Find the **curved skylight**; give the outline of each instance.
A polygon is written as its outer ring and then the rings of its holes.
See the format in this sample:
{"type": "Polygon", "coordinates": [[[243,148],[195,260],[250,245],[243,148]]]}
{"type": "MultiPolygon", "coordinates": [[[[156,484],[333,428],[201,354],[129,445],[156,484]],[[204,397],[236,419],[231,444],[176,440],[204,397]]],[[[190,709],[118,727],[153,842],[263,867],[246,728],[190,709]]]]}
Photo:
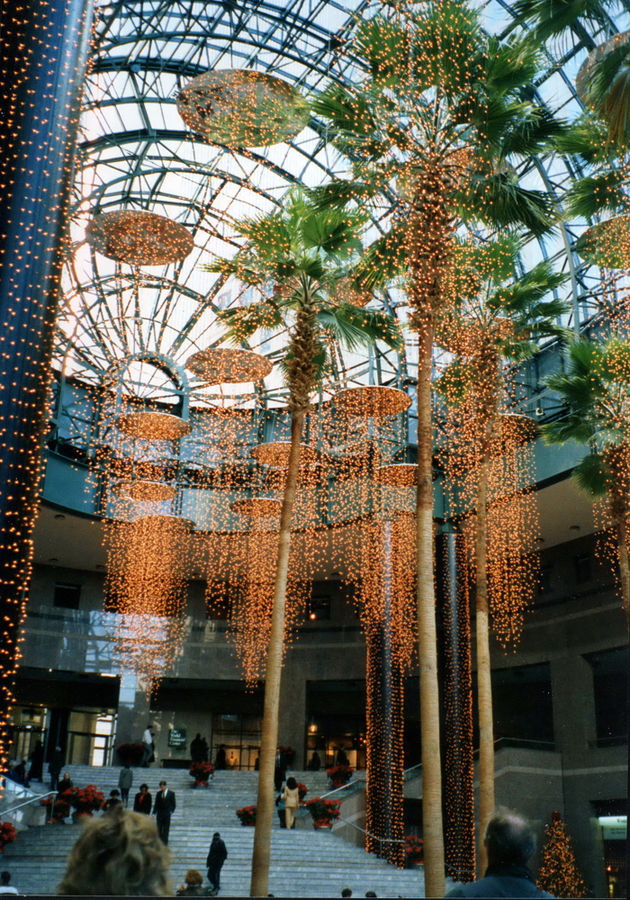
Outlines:
{"type": "MultiPolygon", "coordinates": [[[[162,367],[125,362],[154,357],[183,373],[186,360],[196,351],[223,343],[224,328],[216,319],[216,310],[255,299],[253,291],[201,269],[211,255],[231,255],[236,246],[231,220],[268,211],[278,204],[292,184],[316,185],[347,167],[326,144],[323,130],[314,120],[291,141],[242,153],[205,143],[188,129],[177,112],[176,98],[182,87],[198,74],[211,69],[247,68],[276,74],[305,93],[322,88],[330,79],[351,80],[361,75],[342,49],[356,13],[383,8],[383,4],[348,0],[280,0],[276,3],[253,0],[142,0],[97,3],[93,63],[85,88],[71,225],[72,253],[64,273],[64,305],[59,319],[55,366],[94,385],[122,370],[130,392],[168,401],[170,389],[162,367]],[[85,232],[92,215],[121,209],[150,210],[186,226],[194,236],[194,251],[181,263],[137,269],[103,256],[86,243],[85,232]]],[[[574,88],[575,75],[589,48],[626,24],[627,10],[619,22],[611,21],[606,34],[583,33],[580,39],[549,42],[549,68],[535,89],[539,100],[569,120],[581,110],[574,88]]],[[[547,255],[572,276],[567,286],[573,300],[570,321],[582,322],[589,314],[589,298],[598,283],[599,271],[582,263],[569,248],[586,223],[570,222],[540,242],[534,240],[524,251],[524,266],[547,255]]],[[[408,335],[405,355],[379,349],[376,354],[341,352],[330,389],[370,381],[393,385],[415,375],[414,336],[408,335]]],[[[522,161],[526,186],[546,185],[558,191],[580,171],[573,160],[547,159],[522,161]]],[[[190,379],[192,404],[249,403],[241,386],[224,391],[203,386],[190,379]]],[[[515,26],[509,4],[492,0],[480,5],[485,28],[499,34],[515,26]]],[[[283,385],[277,366],[265,380],[265,401],[273,405],[283,402],[283,385]]],[[[282,336],[261,334],[249,346],[276,359],[282,349],[282,336]]],[[[394,313],[400,297],[375,299],[394,313]]]]}

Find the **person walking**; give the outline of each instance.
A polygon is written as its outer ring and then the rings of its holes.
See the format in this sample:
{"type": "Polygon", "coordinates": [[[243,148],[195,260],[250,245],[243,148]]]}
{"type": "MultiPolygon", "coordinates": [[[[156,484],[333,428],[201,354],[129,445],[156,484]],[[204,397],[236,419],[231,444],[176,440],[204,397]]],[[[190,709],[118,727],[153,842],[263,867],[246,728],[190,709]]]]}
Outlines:
{"type": "Polygon", "coordinates": [[[121,769],[119,776],[119,786],[122,802],[125,808],[128,808],[129,791],[133,783],[133,773],[127,761],[121,769]]]}
{"type": "Polygon", "coordinates": [[[49,764],[49,772],[51,781],[50,786],[52,791],[57,789],[60,774],[65,762],[65,756],[60,746],[57,745],[51,756],[49,764]]]}
{"type": "Polygon", "coordinates": [[[144,731],[142,739],[143,751],[143,757],[141,765],[144,767],[148,767],[155,757],[154,750],[154,735],[152,729],[152,723],[148,723],[144,731]]]}
{"type": "Polygon", "coordinates": [[[287,766],[284,754],[279,748],[277,751],[274,772],[274,784],[276,792],[281,790],[285,779],[287,766]]]}
{"type": "Polygon", "coordinates": [[[196,736],[192,741],[190,747],[191,759],[192,763],[197,763],[203,761],[203,741],[199,732],[196,736]]]}
{"type": "Polygon", "coordinates": [[[44,755],[44,751],[42,741],[38,740],[36,743],[34,748],[29,757],[31,763],[31,767],[29,773],[29,780],[34,781],[32,780],[42,781],[44,755]]]}
{"type": "Polygon", "coordinates": [[[299,806],[299,791],[297,783],[294,777],[290,776],[287,780],[284,790],[283,795],[285,806],[285,821],[287,830],[295,827],[295,819],[296,811],[299,806]]]}
{"type": "Polygon", "coordinates": [[[222,840],[219,832],[215,832],[213,836],[206,862],[208,873],[208,878],[211,884],[211,895],[217,894],[220,889],[220,872],[228,854],[224,841],[222,840]]]}
{"type": "Polygon", "coordinates": [[[456,884],[445,896],[451,898],[464,898],[468,897],[489,898],[507,897],[512,898],[552,898],[552,895],[539,889],[527,864],[533,855],[536,847],[535,835],[527,819],[518,812],[504,808],[498,808],[489,821],[485,833],[484,842],[487,850],[488,866],[483,878],[467,884],[456,884]]]}
{"type": "Polygon", "coordinates": [[[175,793],[167,788],[167,781],[161,780],[159,786],[159,790],[156,794],[153,811],[156,817],[156,821],[159,835],[163,843],[167,846],[170,827],[171,814],[176,810],[176,800],[175,793]]]}
{"type": "Polygon", "coordinates": [[[147,815],[151,815],[152,802],[152,798],[151,794],[148,790],[148,785],[144,782],[140,787],[140,791],[135,796],[133,808],[133,811],[147,815]]]}

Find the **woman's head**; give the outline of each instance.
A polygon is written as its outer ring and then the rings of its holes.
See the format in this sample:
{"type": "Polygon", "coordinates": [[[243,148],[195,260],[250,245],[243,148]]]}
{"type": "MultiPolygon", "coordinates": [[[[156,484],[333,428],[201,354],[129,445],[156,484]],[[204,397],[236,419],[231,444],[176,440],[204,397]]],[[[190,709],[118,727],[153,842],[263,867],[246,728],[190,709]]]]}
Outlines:
{"type": "Polygon", "coordinates": [[[155,822],[151,818],[126,810],[117,805],[109,815],[96,819],[90,819],[71,851],[65,875],[58,888],[60,894],[150,895],[157,896],[166,896],[172,893],[167,877],[171,854],[159,839],[155,822]]]}
{"type": "Polygon", "coordinates": [[[296,788],[297,788],[297,783],[294,777],[290,776],[287,780],[287,787],[292,790],[296,788]]]}
{"type": "Polygon", "coordinates": [[[203,885],[203,877],[197,870],[193,869],[189,869],[186,874],[185,879],[185,883],[188,885],[203,885]]]}

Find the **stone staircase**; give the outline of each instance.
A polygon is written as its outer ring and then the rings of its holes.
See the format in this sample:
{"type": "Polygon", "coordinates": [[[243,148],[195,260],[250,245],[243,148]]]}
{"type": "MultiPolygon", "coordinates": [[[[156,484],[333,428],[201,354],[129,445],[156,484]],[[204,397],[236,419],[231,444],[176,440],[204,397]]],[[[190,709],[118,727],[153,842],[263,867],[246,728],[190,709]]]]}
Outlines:
{"type": "MultiPolygon", "coordinates": [[[[193,781],[185,770],[134,769],[134,783],[130,792],[130,800],[144,780],[153,795],[163,777],[177,795],[177,809],[171,821],[169,845],[172,855],[171,878],[174,889],[181,885],[187,868],[196,868],[205,876],[205,860],[213,832],[219,830],[230,854],[222,870],[222,896],[248,897],[254,829],[240,826],[234,811],[242,806],[255,803],[258,773],[219,770],[208,788],[192,788],[193,781]]],[[[298,816],[295,830],[281,829],[276,818],[273,829],[269,891],[277,897],[339,897],[343,887],[351,888],[354,896],[363,897],[369,889],[380,897],[424,897],[423,869],[399,870],[330,832],[313,830],[309,814],[298,816]]],[[[81,824],[35,826],[20,833],[17,841],[5,849],[2,866],[11,872],[13,884],[24,894],[54,893],[63,874],[69,849],[80,834],[81,824]]],[[[94,783],[107,795],[118,783],[119,768],[110,767],[67,766],[76,787],[94,783]]],[[[309,788],[308,799],[328,792],[325,772],[291,772],[309,788]]]]}

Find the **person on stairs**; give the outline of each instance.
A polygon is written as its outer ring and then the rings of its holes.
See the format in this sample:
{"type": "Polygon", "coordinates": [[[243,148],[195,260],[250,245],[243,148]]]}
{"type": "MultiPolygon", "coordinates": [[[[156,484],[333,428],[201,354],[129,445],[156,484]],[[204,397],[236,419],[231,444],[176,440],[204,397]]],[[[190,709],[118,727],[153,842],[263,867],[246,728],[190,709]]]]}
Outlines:
{"type": "Polygon", "coordinates": [[[50,791],[57,790],[58,780],[65,761],[65,755],[58,744],[53,751],[49,764],[50,784],[50,791]]]}
{"type": "Polygon", "coordinates": [[[140,787],[140,791],[135,795],[133,811],[147,815],[151,815],[152,802],[152,798],[151,794],[148,790],[148,785],[144,782],[140,787]]]}
{"type": "Polygon", "coordinates": [[[299,791],[297,783],[294,777],[290,776],[287,780],[284,790],[283,795],[285,806],[285,821],[287,830],[295,827],[295,819],[296,811],[299,806],[299,791]]]}
{"type": "Polygon", "coordinates": [[[206,862],[208,872],[208,876],[211,886],[210,895],[216,895],[220,889],[220,875],[221,869],[228,855],[224,841],[222,840],[219,832],[215,832],[210,847],[206,862]]]}
{"type": "Polygon", "coordinates": [[[176,810],[176,800],[175,793],[167,788],[167,781],[160,781],[159,790],[156,794],[153,811],[156,817],[159,836],[167,847],[170,827],[171,814],[176,810]]]}
{"type": "Polygon", "coordinates": [[[125,808],[128,808],[129,792],[133,782],[133,773],[128,762],[125,762],[119,774],[119,787],[122,801],[125,808]]]}

